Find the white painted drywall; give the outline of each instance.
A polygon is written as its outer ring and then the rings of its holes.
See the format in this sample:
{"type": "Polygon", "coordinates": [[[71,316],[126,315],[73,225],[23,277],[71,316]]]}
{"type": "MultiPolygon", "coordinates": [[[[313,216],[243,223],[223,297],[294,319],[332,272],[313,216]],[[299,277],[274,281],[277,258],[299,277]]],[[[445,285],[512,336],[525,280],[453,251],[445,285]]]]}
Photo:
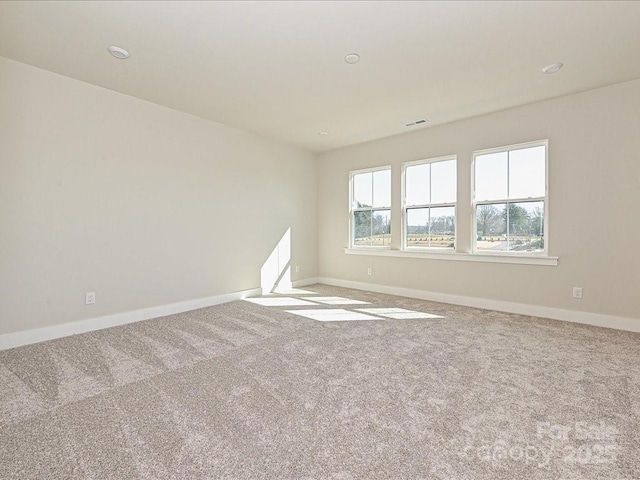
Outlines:
{"type": "Polygon", "coordinates": [[[291,267],[293,280],[317,276],[316,161],[312,154],[206,120],[0,57],[0,334],[43,327],[261,287],[261,267],[290,228],[292,264],[301,265],[299,274],[291,267]],[[96,305],[85,306],[85,292],[96,292],[96,305]]]}
{"type": "Polygon", "coordinates": [[[322,277],[479,298],[640,319],[640,252],[640,217],[640,80],[521,107],[321,154],[318,159],[319,272],[322,277]],[[470,196],[471,157],[472,151],[549,138],[550,174],[550,202],[549,255],[560,257],[558,266],[517,265],[450,261],[444,260],[346,255],[343,250],[348,244],[348,171],[391,164],[393,177],[392,248],[400,247],[400,179],[402,162],[454,154],[458,156],[459,221],[457,227],[457,240],[460,251],[469,250],[471,243],[470,196]],[[572,286],[583,287],[583,300],[572,299],[572,286]],[[374,275],[367,276],[367,266],[373,266],[374,275]]]}

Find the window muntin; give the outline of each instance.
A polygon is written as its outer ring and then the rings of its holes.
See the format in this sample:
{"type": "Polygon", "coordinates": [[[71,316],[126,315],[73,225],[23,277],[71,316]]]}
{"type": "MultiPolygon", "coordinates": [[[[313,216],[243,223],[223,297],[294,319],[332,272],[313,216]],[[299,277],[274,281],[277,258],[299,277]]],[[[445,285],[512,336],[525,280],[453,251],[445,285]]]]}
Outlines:
{"type": "Polygon", "coordinates": [[[473,223],[475,227],[474,244],[474,252],[491,253],[546,253],[546,208],[548,204],[546,194],[547,142],[544,141],[474,153],[474,168],[473,223]]]}
{"type": "Polygon", "coordinates": [[[352,247],[390,247],[391,243],[391,171],[390,167],[384,167],[379,169],[351,172],[351,202],[350,224],[351,238],[350,242],[352,247]]]}
{"type": "Polygon", "coordinates": [[[454,156],[403,164],[403,175],[404,181],[403,198],[404,248],[454,249],[455,244],[455,233],[457,186],[457,162],[454,156]]]}

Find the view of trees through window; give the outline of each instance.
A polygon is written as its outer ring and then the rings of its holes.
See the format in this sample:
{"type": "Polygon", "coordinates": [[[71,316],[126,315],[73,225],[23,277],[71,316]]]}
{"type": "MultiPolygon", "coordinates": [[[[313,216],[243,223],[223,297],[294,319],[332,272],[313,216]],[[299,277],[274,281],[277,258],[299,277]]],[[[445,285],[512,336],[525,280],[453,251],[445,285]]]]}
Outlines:
{"type": "Polygon", "coordinates": [[[476,251],[486,251],[541,252],[545,250],[544,218],[546,183],[546,145],[537,144],[508,150],[499,150],[475,156],[475,191],[476,251]]]}
{"type": "Polygon", "coordinates": [[[428,160],[423,162],[410,164],[404,168],[404,175],[405,183],[404,187],[405,223],[406,227],[405,236],[406,247],[455,248],[455,206],[457,194],[457,167],[455,158],[448,159],[428,160]]]}
{"type": "Polygon", "coordinates": [[[453,248],[455,240],[455,207],[434,207],[432,208],[408,208],[406,213],[407,223],[407,246],[412,247],[453,248]]]}
{"type": "Polygon", "coordinates": [[[352,174],[352,240],[354,246],[390,246],[391,242],[391,172],[389,168],[380,170],[352,174]]]}
{"type": "Polygon", "coordinates": [[[481,205],[477,206],[476,218],[477,222],[477,239],[476,244],[478,250],[515,251],[544,251],[544,202],[526,202],[524,203],[514,203],[481,205]]]}
{"type": "Polygon", "coordinates": [[[371,210],[354,211],[354,245],[377,246],[390,246],[390,210],[379,211],[371,210]]]}
{"type": "MultiPolygon", "coordinates": [[[[473,154],[471,186],[472,201],[471,219],[465,208],[464,223],[471,221],[473,228],[471,252],[546,253],[547,185],[547,140],[480,151],[473,154]]],[[[457,155],[402,163],[402,196],[401,200],[403,249],[456,249],[457,155]]],[[[391,247],[391,168],[387,166],[350,172],[350,217],[351,247],[391,247]]]]}

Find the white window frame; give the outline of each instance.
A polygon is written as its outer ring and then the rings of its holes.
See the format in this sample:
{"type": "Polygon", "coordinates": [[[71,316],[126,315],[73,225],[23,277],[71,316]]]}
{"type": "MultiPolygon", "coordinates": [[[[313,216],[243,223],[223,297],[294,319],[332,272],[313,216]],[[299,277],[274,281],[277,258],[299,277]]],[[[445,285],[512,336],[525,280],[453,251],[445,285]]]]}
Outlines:
{"type": "MultiPolygon", "coordinates": [[[[548,139],[541,140],[486,149],[473,152],[471,166],[471,198],[472,202],[471,209],[471,231],[473,235],[471,245],[473,255],[485,255],[501,257],[506,256],[514,257],[525,256],[537,256],[544,257],[548,256],[549,242],[549,200],[548,196],[549,188],[549,150],[548,139]],[[544,197],[531,197],[525,198],[509,199],[507,189],[507,198],[503,199],[488,201],[476,202],[475,189],[476,157],[484,155],[513,151],[540,146],[545,146],[545,193],[544,197]],[[544,201],[544,224],[543,228],[544,248],[542,252],[495,251],[477,250],[477,205],[484,205],[514,203],[532,202],[534,201],[544,201]]],[[[507,183],[508,181],[508,169],[507,171],[507,183]]]]}
{"type": "Polygon", "coordinates": [[[377,167],[370,168],[351,171],[349,173],[349,249],[378,250],[390,250],[392,246],[359,245],[355,245],[355,239],[354,212],[359,211],[364,211],[389,210],[390,223],[392,219],[393,189],[393,173],[391,165],[386,165],[377,167]],[[354,208],[354,186],[353,179],[355,175],[375,172],[389,170],[391,179],[390,184],[391,193],[390,196],[390,205],[386,206],[380,207],[354,208]]]}
{"type": "MultiPolygon", "coordinates": [[[[458,167],[457,155],[454,154],[438,157],[402,163],[401,166],[402,175],[401,180],[401,205],[402,217],[401,240],[402,250],[407,251],[436,253],[449,254],[456,252],[457,240],[457,225],[458,217],[457,200],[458,196],[457,187],[457,165],[458,167]],[[413,166],[437,163],[451,160],[455,161],[456,167],[456,201],[447,203],[430,203],[422,205],[415,205],[407,206],[406,201],[406,169],[413,166]],[[411,247],[407,245],[408,238],[407,229],[407,210],[419,208],[435,208],[437,207],[454,207],[454,236],[455,238],[453,247],[421,247],[413,246],[411,247]]],[[[429,177],[431,183],[431,173],[429,177]]]]}

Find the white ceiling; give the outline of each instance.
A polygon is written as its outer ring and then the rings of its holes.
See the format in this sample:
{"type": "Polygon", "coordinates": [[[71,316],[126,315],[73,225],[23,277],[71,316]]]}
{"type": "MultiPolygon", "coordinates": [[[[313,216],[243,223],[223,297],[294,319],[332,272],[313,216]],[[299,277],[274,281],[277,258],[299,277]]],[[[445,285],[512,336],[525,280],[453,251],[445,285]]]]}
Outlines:
{"type": "Polygon", "coordinates": [[[0,52],[2,56],[318,152],[430,126],[553,97],[640,78],[640,2],[397,2],[266,2],[112,2],[76,1],[72,2],[0,2],[0,52]],[[130,50],[131,58],[123,62],[108,55],[108,45],[118,45],[130,50]],[[539,72],[544,65],[562,61],[566,66],[554,76],[539,72]],[[344,63],[345,54],[360,53],[361,61],[354,66],[344,63]],[[403,125],[421,118],[429,119],[428,125],[408,128],[403,125]]]}

